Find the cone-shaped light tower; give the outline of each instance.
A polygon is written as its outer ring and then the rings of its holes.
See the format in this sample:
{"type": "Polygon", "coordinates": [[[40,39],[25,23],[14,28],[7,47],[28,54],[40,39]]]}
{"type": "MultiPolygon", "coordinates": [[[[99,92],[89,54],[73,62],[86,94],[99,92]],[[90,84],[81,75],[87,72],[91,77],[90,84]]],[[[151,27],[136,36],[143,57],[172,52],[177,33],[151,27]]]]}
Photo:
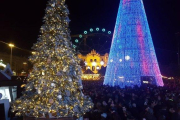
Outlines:
{"type": "Polygon", "coordinates": [[[121,0],[120,5],[118,12],[115,28],[110,52],[109,59],[106,72],[104,83],[104,85],[116,86],[120,86],[122,88],[126,86],[132,86],[132,87],[136,85],[140,86],[143,82],[151,82],[157,85],[158,86],[162,86],[164,85],[162,79],[154,48],[150,31],[145,11],[144,6],[142,0],[121,0]],[[148,81],[143,81],[143,79],[147,80],[148,81]]]}

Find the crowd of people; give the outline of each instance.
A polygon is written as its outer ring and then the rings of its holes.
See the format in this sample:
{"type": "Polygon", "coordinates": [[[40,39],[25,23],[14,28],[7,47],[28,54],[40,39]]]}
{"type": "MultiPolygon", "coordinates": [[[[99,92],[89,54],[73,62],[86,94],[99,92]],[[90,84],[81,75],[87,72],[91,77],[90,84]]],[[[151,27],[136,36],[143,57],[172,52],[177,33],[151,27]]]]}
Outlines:
{"type": "Polygon", "coordinates": [[[170,82],[165,83],[165,87],[160,87],[149,85],[139,87],[135,86],[136,87],[132,88],[127,87],[122,89],[118,87],[115,87],[103,86],[103,81],[83,81],[83,87],[84,85],[83,93],[90,96],[94,104],[94,108],[88,113],[83,117],[86,118],[90,120],[180,120],[180,84],[178,83],[170,82]]]}
{"type": "MultiPolygon", "coordinates": [[[[165,82],[165,86],[163,87],[159,87],[151,85],[141,86],[142,87],[135,86],[134,88],[128,87],[122,89],[118,87],[114,87],[106,86],[103,85],[103,80],[99,80],[101,81],[83,81],[83,93],[91,98],[94,104],[94,108],[89,112],[84,115],[84,120],[180,120],[180,83],[170,82],[165,82]]],[[[22,117],[14,118],[13,117],[10,119],[14,120],[18,120],[23,119],[22,117]]]]}

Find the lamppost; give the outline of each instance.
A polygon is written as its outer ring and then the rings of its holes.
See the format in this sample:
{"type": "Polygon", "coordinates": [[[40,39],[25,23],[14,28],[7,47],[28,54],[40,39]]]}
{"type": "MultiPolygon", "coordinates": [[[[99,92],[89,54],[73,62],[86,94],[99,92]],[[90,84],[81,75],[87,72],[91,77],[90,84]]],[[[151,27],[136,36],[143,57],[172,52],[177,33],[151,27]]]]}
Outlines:
{"type": "Polygon", "coordinates": [[[180,37],[179,39],[180,33],[180,32],[176,32],[178,33],[175,33],[177,42],[178,44],[177,43],[178,47],[178,54],[177,52],[178,56],[178,67],[180,64],[180,47],[179,49],[180,45],[179,41],[180,37]]]}
{"type": "Polygon", "coordinates": [[[12,49],[14,46],[14,44],[10,43],[9,46],[11,49],[10,62],[11,70],[12,68],[12,49]]]}

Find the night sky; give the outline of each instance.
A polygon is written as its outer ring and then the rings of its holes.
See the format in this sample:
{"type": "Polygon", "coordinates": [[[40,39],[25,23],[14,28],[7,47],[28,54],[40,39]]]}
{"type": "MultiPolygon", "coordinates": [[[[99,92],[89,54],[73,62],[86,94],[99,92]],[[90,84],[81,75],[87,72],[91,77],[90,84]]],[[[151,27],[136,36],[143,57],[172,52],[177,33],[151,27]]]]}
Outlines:
{"type": "MultiPolygon", "coordinates": [[[[42,19],[45,13],[45,11],[47,0],[0,0],[0,41],[8,42],[13,42],[17,46],[21,48],[31,50],[31,47],[37,40],[39,33],[40,26],[43,24],[42,19]]],[[[177,63],[177,41],[175,33],[180,32],[180,0],[143,0],[151,32],[154,44],[157,54],[158,61],[163,64],[177,63]]],[[[115,25],[116,17],[120,0],[66,0],[66,2],[70,11],[70,16],[69,16],[71,20],[70,25],[70,29],[72,34],[77,34],[81,33],[85,30],[89,30],[89,28],[94,28],[98,27],[113,31],[115,25]]],[[[0,43],[1,50],[8,53],[9,50],[4,44],[0,43]]]]}

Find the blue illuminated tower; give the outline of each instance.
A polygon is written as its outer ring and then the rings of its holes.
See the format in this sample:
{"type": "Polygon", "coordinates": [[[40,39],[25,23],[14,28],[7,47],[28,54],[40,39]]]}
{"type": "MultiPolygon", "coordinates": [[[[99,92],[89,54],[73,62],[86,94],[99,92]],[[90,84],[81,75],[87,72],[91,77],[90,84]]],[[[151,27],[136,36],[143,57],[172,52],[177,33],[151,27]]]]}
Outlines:
{"type": "Polygon", "coordinates": [[[142,78],[147,78],[154,79],[154,83],[158,86],[162,86],[164,85],[162,79],[154,48],[150,31],[145,11],[144,6],[142,0],[121,0],[116,22],[114,33],[111,46],[109,57],[107,68],[105,76],[104,85],[116,86],[120,86],[122,88],[126,86],[132,86],[136,85],[140,86],[142,83],[142,78]]]}

